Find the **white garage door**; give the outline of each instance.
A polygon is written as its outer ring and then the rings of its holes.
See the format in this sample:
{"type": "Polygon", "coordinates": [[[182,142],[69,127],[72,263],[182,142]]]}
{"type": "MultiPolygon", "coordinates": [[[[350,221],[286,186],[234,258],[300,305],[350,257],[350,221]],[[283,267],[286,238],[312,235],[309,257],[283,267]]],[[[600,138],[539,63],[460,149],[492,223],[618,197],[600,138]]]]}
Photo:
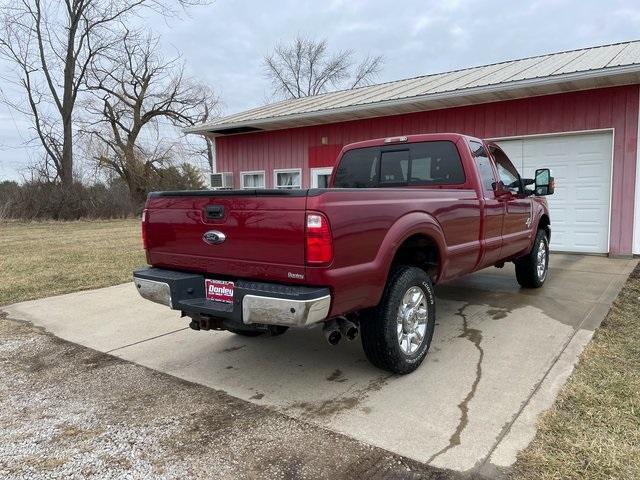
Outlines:
{"type": "Polygon", "coordinates": [[[608,253],[609,220],[612,154],[612,134],[608,132],[576,135],[560,135],[500,141],[498,142],[525,178],[532,178],[536,168],[549,167],[556,180],[556,189],[554,195],[547,197],[550,208],[552,228],[551,249],[557,251],[593,253],[608,253]]]}

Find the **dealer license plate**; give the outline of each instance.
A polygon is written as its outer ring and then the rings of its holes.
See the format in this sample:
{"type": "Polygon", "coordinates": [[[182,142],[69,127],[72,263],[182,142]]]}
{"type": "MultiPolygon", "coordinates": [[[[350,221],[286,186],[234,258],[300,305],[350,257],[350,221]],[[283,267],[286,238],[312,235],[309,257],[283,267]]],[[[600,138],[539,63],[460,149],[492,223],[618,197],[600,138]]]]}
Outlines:
{"type": "Polygon", "coordinates": [[[206,298],[210,300],[226,303],[233,303],[234,289],[234,282],[210,279],[205,279],[205,284],[206,298]]]}

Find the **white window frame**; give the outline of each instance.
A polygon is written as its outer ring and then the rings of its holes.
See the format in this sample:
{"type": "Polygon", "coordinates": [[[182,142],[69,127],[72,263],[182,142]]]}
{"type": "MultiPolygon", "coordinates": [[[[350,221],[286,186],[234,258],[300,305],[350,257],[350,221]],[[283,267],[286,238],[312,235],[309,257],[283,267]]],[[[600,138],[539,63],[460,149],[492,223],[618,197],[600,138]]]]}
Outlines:
{"type": "Polygon", "coordinates": [[[264,170],[260,171],[241,171],[240,174],[240,188],[243,189],[266,188],[266,175],[264,170]],[[244,177],[250,175],[262,175],[263,179],[263,186],[261,187],[245,187],[244,184],[244,177]]]}
{"type": "Polygon", "coordinates": [[[288,169],[273,169],[273,189],[302,189],[302,168],[290,168],[288,169]],[[290,188],[287,186],[279,186],[277,182],[277,177],[278,173],[299,173],[300,183],[298,186],[293,186],[290,188]]]}
{"type": "Polygon", "coordinates": [[[333,167],[322,167],[320,168],[313,168],[310,170],[311,174],[311,188],[318,188],[318,177],[321,175],[331,175],[333,171],[333,167]]]}

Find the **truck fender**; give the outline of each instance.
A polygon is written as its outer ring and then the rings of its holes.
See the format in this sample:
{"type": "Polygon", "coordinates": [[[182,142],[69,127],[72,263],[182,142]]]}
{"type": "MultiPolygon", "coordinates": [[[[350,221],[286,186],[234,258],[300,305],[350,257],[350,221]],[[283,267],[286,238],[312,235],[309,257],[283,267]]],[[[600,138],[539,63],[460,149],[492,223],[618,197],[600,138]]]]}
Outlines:
{"type": "Polygon", "coordinates": [[[439,278],[446,267],[447,249],[444,234],[441,227],[435,218],[424,212],[410,212],[401,217],[390,227],[379,248],[377,257],[374,262],[378,265],[378,270],[381,274],[378,282],[376,282],[380,287],[378,292],[376,292],[376,304],[380,301],[393,260],[400,246],[409,238],[414,235],[419,234],[426,236],[433,240],[439,250],[440,261],[437,278],[439,278]]]}
{"type": "MultiPolygon", "coordinates": [[[[550,224],[549,212],[543,206],[538,204],[537,206],[534,206],[535,210],[534,215],[533,213],[534,219],[533,226],[534,226],[531,233],[531,237],[530,248],[532,248],[536,233],[540,226],[543,216],[546,216],[549,224],[550,224]]],[[[550,238],[550,232],[548,232],[549,236],[550,238]]]]}

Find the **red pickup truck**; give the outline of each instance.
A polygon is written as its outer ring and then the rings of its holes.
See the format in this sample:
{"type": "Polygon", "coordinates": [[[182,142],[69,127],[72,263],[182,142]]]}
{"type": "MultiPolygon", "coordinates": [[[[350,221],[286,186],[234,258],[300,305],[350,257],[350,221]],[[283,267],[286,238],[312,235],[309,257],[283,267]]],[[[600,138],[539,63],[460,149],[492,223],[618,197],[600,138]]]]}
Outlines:
{"type": "Polygon", "coordinates": [[[553,180],[548,169],[536,170],[535,179],[523,179],[497,144],[459,134],[427,134],[378,139],[348,145],[342,150],[328,188],[318,189],[151,192],[142,216],[142,234],[149,267],[134,272],[134,282],[143,297],[166,305],[191,318],[190,326],[197,330],[227,330],[241,335],[280,334],[288,328],[322,324],[327,339],[334,345],[343,337],[353,339],[360,333],[365,354],[375,366],[400,374],[411,372],[423,361],[431,341],[435,323],[434,285],[486,267],[515,262],[517,280],[523,288],[541,287],[548,273],[550,221],[545,195],[553,193],[553,180]]]}

